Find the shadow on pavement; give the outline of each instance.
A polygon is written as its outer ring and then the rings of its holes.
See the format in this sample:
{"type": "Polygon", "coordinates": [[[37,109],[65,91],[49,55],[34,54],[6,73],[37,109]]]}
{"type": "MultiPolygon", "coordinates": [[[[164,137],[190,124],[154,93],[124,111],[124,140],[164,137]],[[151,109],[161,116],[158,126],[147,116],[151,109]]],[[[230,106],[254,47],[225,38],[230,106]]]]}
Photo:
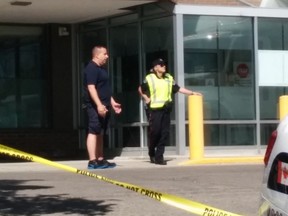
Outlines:
{"type": "MultiPolygon", "coordinates": [[[[116,204],[104,204],[105,201],[94,201],[85,199],[77,198],[70,198],[65,194],[59,194],[47,195],[47,193],[44,195],[38,195],[32,196],[20,194],[16,193],[23,190],[40,190],[38,194],[41,194],[41,190],[48,190],[53,187],[46,186],[32,185],[27,185],[25,180],[0,180],[0,215],[31,215],[56,214],[71,215],[69,214],[78,215],[85,215],[89,216],[96,215],[105,215],[105,213],[112,211],[112,206],[116,204]]],[[[32,181],[42,181],[40,180],[29,180],[32,181]]]]}

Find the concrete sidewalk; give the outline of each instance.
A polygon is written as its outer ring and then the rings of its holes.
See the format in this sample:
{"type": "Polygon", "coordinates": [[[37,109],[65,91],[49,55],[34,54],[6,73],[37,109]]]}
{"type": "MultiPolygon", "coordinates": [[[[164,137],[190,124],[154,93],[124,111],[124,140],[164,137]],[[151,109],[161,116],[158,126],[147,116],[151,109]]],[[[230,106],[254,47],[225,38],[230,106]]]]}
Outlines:
{"type": "MultiPolygon", "coordinates": [[[[36,162],[15,162],[11,163],[0,163],[0,172],[14,172],[35,171],[52,171],[58,168],[49,165],[36,162]],[[23,169],[24,167],[28,169],[23,169]]],[[[151,164],[149,159],[145,157],[145,158],[140,157],[138,158],[130,158],[126,157],[124,158],[120,157],[112,160],[109,160],[109,162],[114,162],[118,165],[113,169],[139,169],[143,168],[164,167],[164,166],[159,165],[151,164]]],[[[65,165],[70,166],[74,168],[85,170],[87,167],[88,160],[74,160],[72,161],[52,161],[54,162],[65,165]]],[[[167,160],[167,164],[165,167],[175,167],[180,166],[180,163],[187,161],[187,157],[167,157],[166,160],[167,160]]]]}
{"type": "MultiPolygon", "coordinates": [[[[114,162],[118,165],[113,169],[130,169],[153,168],[173,167],[188,166],[205,165],[238,164],[263,164],[263,156],[237,157],[215,157],[205,158],[198,160],[190,160],[189,157],[183,156],[168,156],[164,158],[167,162],[167,165],[157,165],[150,163],[149,157],[117,157],[112,160],[108,160],[111,162],[114,162]]],[[[0,163],[0,172],[21,172],[28,171],[22,167],[25,167],[31,171],[55,171],[56,168],[50,165],[40,163],[36,162],[14,162],[12,163],[0,163]]],[[[83,170],[87,169],[88,160],[74,160],[70,161],[52,161],[64,165],[83,170]]]]}

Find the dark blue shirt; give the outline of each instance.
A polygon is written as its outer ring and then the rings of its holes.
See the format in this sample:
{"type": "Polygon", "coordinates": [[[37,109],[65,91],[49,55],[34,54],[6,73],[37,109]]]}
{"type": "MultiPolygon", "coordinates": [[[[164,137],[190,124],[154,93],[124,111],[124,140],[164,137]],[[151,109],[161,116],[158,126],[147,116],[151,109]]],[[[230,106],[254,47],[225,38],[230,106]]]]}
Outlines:
{"type": "Polygon", "coordinates": [[[94,106],[95,106],[95,104],[91,98],[88,89],[88,85],[95,85],[100,101],[106,106],[110,106],[111,102],[111,98],[112,94],[111,89],[109,82],[109,78],[108,73],[105,69],[99,66],[94,62],[90,61],[84,70],[84,78],[83,82],[84,86],[84,99],[86,104],[90,104],[94,106]]]}

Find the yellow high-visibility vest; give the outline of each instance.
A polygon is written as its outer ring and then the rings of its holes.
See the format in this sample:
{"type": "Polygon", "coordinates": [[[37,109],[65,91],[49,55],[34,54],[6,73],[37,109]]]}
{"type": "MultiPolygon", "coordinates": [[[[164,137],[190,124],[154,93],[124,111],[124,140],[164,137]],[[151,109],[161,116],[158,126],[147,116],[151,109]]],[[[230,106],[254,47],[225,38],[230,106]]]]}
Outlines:
{"type": "Polygon", "coordinates": [[[146,76],[146,81],[148,84],[150,93],[150,97],[151,101],[150,104],[150,108],[159,108],[163,107],[166,102],[171,102],[172,100],[172,87],[174,83],[174,79],[173,78],[170,74],[164,74],[166,75],[162,78],[158,78],[155,73],[151,73],[146,76]]]}

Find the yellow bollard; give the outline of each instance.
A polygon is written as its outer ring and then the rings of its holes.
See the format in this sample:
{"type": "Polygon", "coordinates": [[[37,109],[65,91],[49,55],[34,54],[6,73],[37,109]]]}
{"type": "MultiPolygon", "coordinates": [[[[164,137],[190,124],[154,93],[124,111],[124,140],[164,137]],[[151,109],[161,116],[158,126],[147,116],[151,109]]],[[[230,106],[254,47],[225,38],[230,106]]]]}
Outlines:
{"type": "Polygon", "coordinates": [[[192,95],[188,97],[188,112],[189,132],[189,138],[190,156],[190,160],[199,160],[203,158],[204,156],[204,143],[203,122],[203,97],[198,95],[192,95]]]}
{"type": "Polygon", "coordinates": [[[279,119],[282,120],[288,113],[288,95],[282,95],[284,96],[280,96],[279,99],[279,119]]]}

